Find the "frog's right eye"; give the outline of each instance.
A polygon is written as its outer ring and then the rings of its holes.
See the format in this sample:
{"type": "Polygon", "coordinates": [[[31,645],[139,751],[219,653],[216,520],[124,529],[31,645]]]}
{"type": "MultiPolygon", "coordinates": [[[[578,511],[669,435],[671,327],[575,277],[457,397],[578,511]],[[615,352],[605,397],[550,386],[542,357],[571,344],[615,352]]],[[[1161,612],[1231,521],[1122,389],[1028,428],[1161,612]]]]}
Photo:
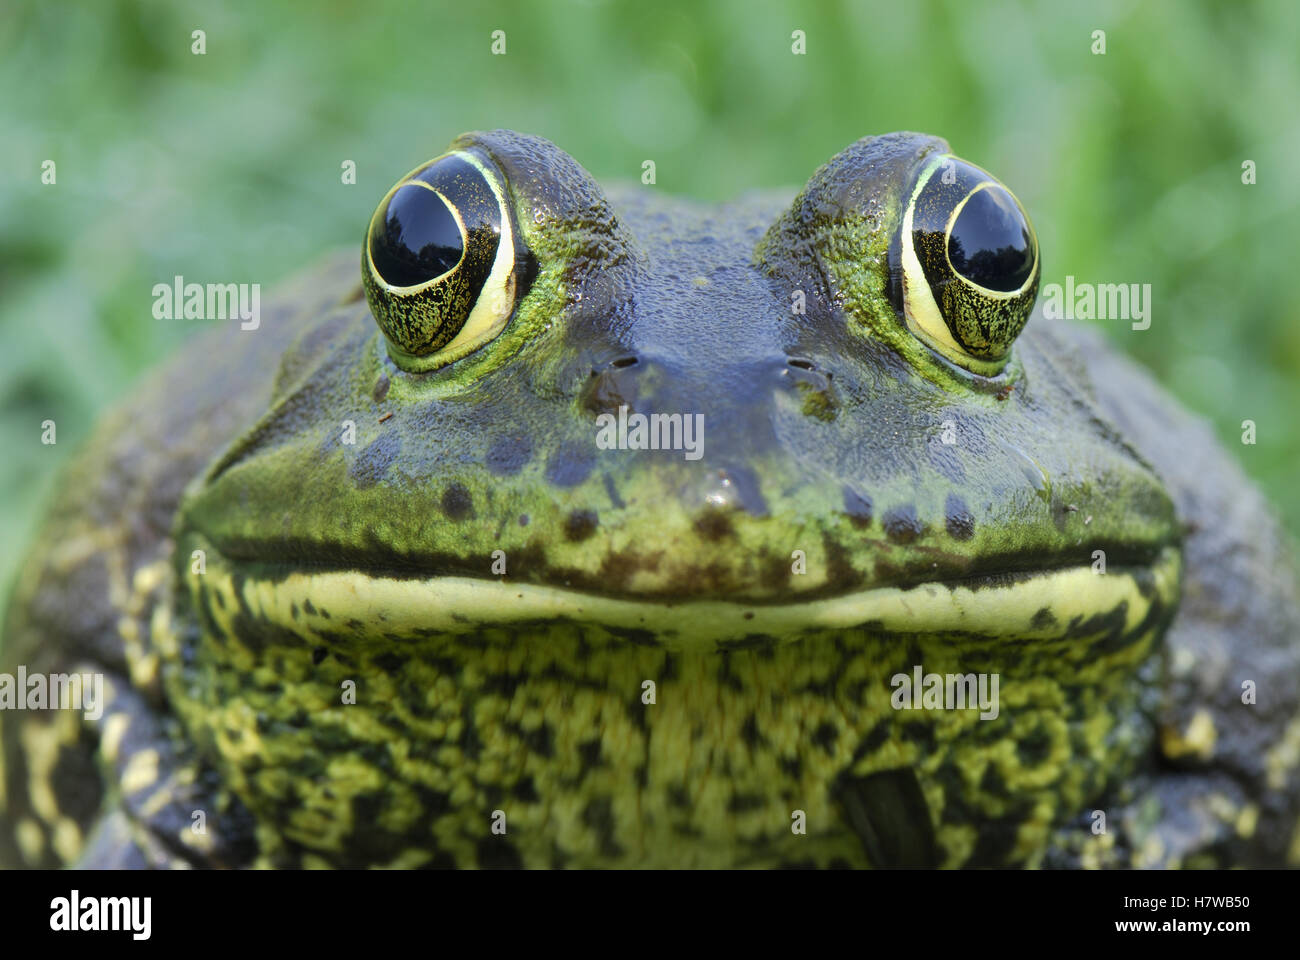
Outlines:
{"type": "Polygon", "coordinates": [[[981,375],[996,375],[1005,365],[1012,344],[1025,325],[1037,295],[1039,280],[1039,253],[1035,233],[1024,210],[1011,192],[985,170],[947,154],[933,157],[920,171],[909,198],[895,242],[891,247],[891,295],[912,334],[947,359],[981,375]]]}
{"type": "Polygon", "coordinates": [[[410,173],[389,190],[374,213],[366,237],[362,261],[363,284],[373,316],[387,339],[390,354],[402,368],[415,372],[436,369],[470,353],[499,335],[514,310],[517,291],[515,230],[500,172],[475,151],[457,151],[443,155],[410,173]]]}

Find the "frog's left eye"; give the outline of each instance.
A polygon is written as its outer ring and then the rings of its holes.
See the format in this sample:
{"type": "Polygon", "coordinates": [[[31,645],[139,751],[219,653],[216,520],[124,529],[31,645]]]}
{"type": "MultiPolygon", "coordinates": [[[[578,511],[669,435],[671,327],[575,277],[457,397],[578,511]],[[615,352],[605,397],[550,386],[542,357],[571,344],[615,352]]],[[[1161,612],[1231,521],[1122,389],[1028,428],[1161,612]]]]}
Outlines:
{"type": "Polygon", "coordinates": [[[388,342],[390,354],[402,368],[415,372],[434,369],[460,358],[498,336],[514,310],[517,291],[515,231],[500,172],[478,153],[464,150],[447,153],[410,173],[389,190],[374,213],[366,237],[362,261],[363,284],[372,313],[388,342]]]}
{"type": "Polygon", "coordinates": [[[1040,277],[1037,239],[1026,213],[1011,192],[987,172],[948,154],[932,158],[920,171],[902,219],[901,229],[891,250],[892,294],[911,332],[949,360],[979,374],[994,375],[1004,367],[1013,342],[1023,328],[1036,300],[1040,277]]]}

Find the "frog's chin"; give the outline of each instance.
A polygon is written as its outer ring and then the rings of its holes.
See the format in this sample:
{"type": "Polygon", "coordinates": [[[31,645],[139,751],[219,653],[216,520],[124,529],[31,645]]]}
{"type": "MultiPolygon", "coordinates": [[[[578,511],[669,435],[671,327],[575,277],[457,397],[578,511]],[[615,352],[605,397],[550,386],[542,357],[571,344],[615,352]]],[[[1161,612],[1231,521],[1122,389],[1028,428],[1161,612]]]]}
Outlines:
{"type": "Polygon", "coordinates": [[[305,635],[338,636],[340,632],[414,639],[563,620],[594,624],[673,647],[696,647],[757,637],[788,637],[818,631],[840,631],[861,628],[884,634],[953,634],[1049,641],[1097,634],[1101,628],[1129,633],[1174,611],[1180,590],[1181,553],[1166,546],[1149,565],[1112,566],[1102,575],[1089,566],[1072,566],[1013,576],[868,588],[828,598],[768,604],[745,601],[609,597],[561,587],[452,576],[397,578],[353,569],[283,572],[261,578],[253,571],[227,565],[216,552],[202,574],[190,573],[190,586],[205,610],[283,627],[305,635]]]}

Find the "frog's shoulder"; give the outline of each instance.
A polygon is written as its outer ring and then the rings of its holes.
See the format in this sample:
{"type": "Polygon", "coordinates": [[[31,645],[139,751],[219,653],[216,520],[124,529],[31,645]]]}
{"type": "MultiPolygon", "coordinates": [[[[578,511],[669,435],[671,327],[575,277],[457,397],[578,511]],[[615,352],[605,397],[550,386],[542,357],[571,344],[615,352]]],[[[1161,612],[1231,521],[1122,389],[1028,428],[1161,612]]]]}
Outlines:
{"type": "MultiPolygon", "coordinates": [[[[1057,321],[1041,328],[1085,367],[1096,404],[1161,478],[1175,504],[1184,529],[1184,569],[1181,608],[1165,640],[1165,671],[1154,712],[1159,750],[1147,795],[1165,808],[1148,835],[1132,844],[1139,863],[1186,863],[1281,864],[1300,839],[1297,829],[1300,806],[1300,614],[1292,544],[1272,509],[1204,419],[1185,411],[1143,368],[1106,344],[1097,332],[1057,321]]],[[[1255,448],[1243,444],[1244,457],[1255,448]]]]}
{"type": "MultiPolygon", "coordinates": [[[[157,676],[149,652],[150,618],[167,582],[169,530],[187,483],[266,407],[285,349],[333,305],[360,297],[356,251],[331,256],[288,282],[262,303],[257,329],[242,330],[235,320],[199,334],[105,416],[53,485],[45,516],[11,593],[0,641],[0,673],[13,674],[20,665],[30,674],[94,673],[103,674],[109,687],[131,691],[145,702],[157,702],[157,676]]],[[[43,713],[15,712],[0,718],[0,777],[0,864],[19,859],[12,830],[22,823],[27,847],[20,858],[31,864],[55,865],[76,855],[75,829],[86,829],[98,804],[94,734],[61,722],[67,711],[53,711],[51,721],[43,713]],[[43,792],[44,796],[83,798],[78,810],[39,811],[31,787],[43,772],[50,778],[71,779],[43,792]],[[60,829],[66,841],[56,849],[60,829]]]]}
{"type": "Polygon", "coordinates": [[[290,279],[262,304],[257,328],[245,330],[234,320],[200,333],[136,387],[129,396],[100,419],[86,444],[77,452],[54,486],[45,524],[24,567],[10,604],[1,656],[6,664],[31,651],[20,636],[30,627],[38,628],[46,639],[32,638],[38,643],[85,641],[81,654],[101,661],[117,643],[110,627],[120,615],[134,573],[151,560],[170,529],[172,517],[186,484],[238,433],[266,408],[286,347],[333,304],[361,296],[355,251],[330,255],[318,265],[290,279]]]}

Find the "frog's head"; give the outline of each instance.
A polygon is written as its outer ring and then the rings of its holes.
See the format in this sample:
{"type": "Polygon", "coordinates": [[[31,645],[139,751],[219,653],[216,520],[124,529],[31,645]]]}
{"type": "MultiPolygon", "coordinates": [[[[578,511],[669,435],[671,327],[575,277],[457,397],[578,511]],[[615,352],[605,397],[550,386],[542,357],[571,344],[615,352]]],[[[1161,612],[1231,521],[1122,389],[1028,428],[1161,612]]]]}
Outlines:
{"type": "Polygon", "coordinates": [[[261,822],[340,863],[427,862],[429,830],[473,859],[481,803],[511,789],[545,863],[552,828],[611,862],[613,818],[713,837],[722,852],[743,835],[790,836],[783,796],[796,796],[838,857],[830,785],[860,836],[910,836],[905,854],[868,848],[870,862],[929,861],[932,824],[947,863],[1023,861],[1143,750],[1140,670],[1176,603],[1180,564],[1173,508],[1155,475],[1100,412],[1086,365],[1065,333],[1031,314],[1041,272],[1036,237],[1020,204],[997,180],[928,137],[904,133],[860,140],[821,168],[795,199],[757,196],[717,208],[664,198],[651,183],[607,194],[550,142],[500,131],[467,135],[387,191],[364,234],[360,286],[309,321],[283,360],[268,410],[189,490],[177,527],[183,630],[168,630],[173,701],[261,822]],[[919,671],[1002,676],[1001,712],[894,713],[890,687],[919,671]],[[676,707],[649,720],[638,698],[648,677],[676,707]],[[349,684],[365,686],[354,710],[334,710],[349,684]]]}
{"type": "Polygon", "coordinates": [[[212,469],[186,506],[184,527],[249,577],[273,577],[263,599],[280,615],[337,594],[364,623],[378,613],[426,628],[578,614],[683,634],[784,633],[809,623],[885,622],[910,632],[961,626],[1015,636],[1049,633],[1123,608],[1131,625],[1172,590],[1173,509],[1154,474],[1098,412],[1084,368],[1041,319],[1027,326],[1041,274],[1036,234],[1008,188],[931,137],[901,133],[859,140],[823,167],[784,210],[762,195],[716,209],[663,198],[652,184],[607,194],[574,161],[546,140],[499,131],[465,135],[385,193],[366,231],[360,266],[365,293],[318,318],[285,358],[270,411],[212,469]],[[686,601],[711,601],[708,628],[686,601]]]}

